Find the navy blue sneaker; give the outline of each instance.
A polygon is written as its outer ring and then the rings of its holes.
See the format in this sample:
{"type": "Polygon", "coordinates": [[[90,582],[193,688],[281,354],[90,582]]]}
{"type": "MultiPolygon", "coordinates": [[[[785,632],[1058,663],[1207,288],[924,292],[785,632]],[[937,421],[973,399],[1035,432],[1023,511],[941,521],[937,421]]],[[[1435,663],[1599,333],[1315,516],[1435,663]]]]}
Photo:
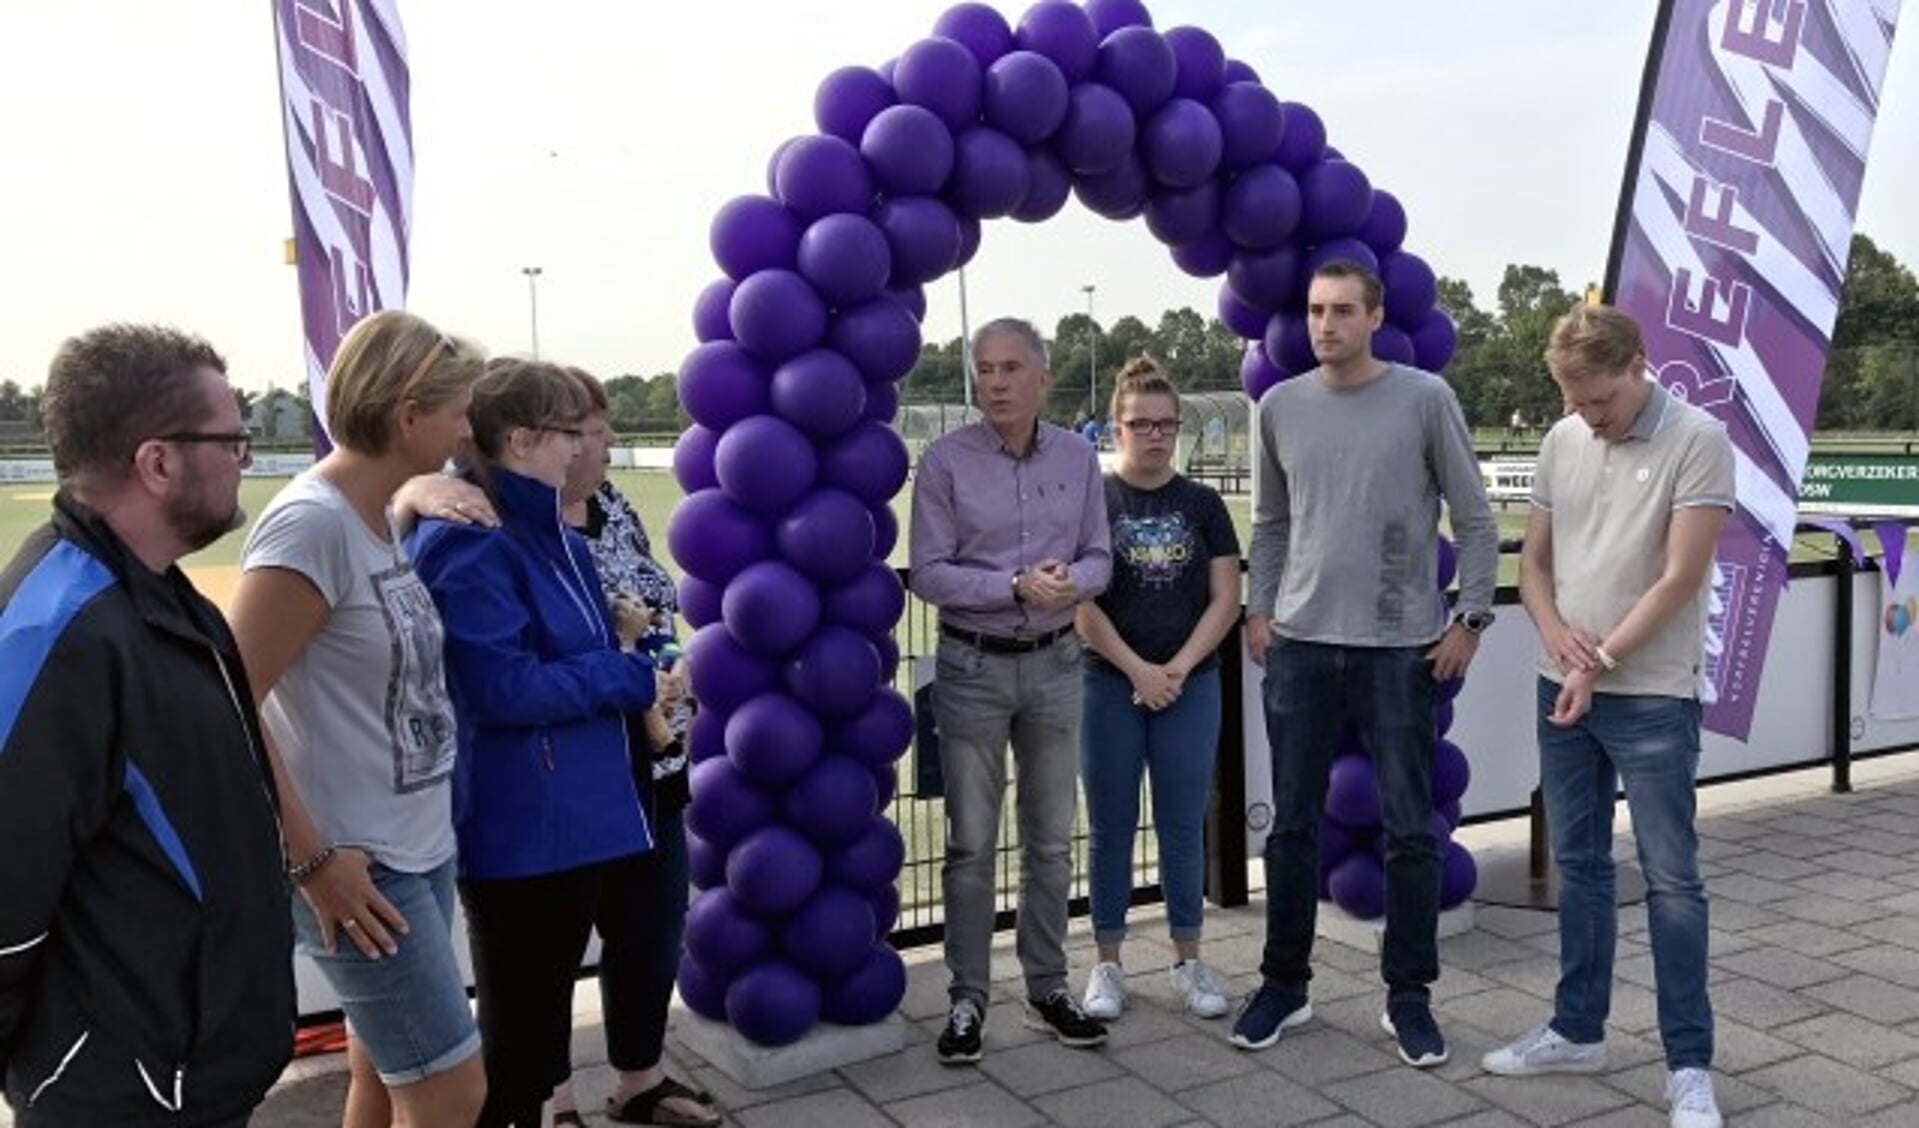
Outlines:
{"type": "Polygon", "coordinates": [[[1395,1039],[1400,1057],[1407,1064],[1417,1068],[1431,1068],[1446,1063],[1449,1055],[1444,1039],[1426,1002],[1417,1000],[1391,1002],[1380,1020],[1382,1028],[1395,1039]]]}
{"type": "Polygon", "coordinates": [[[1300,1026],[1312,1017],[1312,1009],[1306,993],[1266,984],[1261,986],[1242,1006],[1229,1039],[1234,1046],[1250,1050],[1264,1049],[1274,1044],[1284,1031],[1300,1026]]]}

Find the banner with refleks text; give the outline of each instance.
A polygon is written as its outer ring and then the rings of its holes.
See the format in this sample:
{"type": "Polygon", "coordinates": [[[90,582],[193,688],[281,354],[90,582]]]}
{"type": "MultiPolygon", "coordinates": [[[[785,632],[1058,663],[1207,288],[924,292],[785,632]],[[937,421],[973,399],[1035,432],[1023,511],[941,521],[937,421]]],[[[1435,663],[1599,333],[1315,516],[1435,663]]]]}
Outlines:
{"type": "Polygon", "coordinates": [[[1665,0],[1658,13],[1607,274],[1606,297],[1635,316],[1645,333],[1649,368],[1671,390],[1725,422],[1736,448],[1738,508],[1719,545],[1702,689],[1708,729],[1744,740],[1750,726],[1795,524],[1797,488],[1806,467],[1818,396],[1847,265],[1857,205],[1901,0],[1665,0]]]}
{"type": "Polygon", "coordinates": [[[408,285],[413,167],[406,44],[395,0],[275,0],[277,42],[307,374],[318,421],[316,444],[325,447],[324,385],[327,369],[344,334],[357,320],[377,310],[404,307],[408,285]]]}

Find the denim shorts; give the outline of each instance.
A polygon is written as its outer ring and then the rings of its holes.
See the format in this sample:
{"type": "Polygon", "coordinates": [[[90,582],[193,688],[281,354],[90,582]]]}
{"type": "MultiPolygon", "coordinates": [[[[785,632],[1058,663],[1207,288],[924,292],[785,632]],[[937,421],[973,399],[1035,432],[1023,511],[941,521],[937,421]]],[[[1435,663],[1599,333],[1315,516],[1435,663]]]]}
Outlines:
{"type": "Polygon", "coordinates": [[[480,1050],[480,1035],[466,994],[466,981],[453,946],[456,862],[451,860],[426,873],[404,873],[374,861],[368,871],[377,889],[407,920],[409,931],[398,939],[397,954],[369,961],[350,940],[336,930],[337,950],[329,954],[323,947],[317,920],[303,897],[293,896],[293,914],[300,950],[314,960],[340,1000],[351,1034],[361,1042],[385,1085],[402,1087],[451,1070],[480,1050]]]}

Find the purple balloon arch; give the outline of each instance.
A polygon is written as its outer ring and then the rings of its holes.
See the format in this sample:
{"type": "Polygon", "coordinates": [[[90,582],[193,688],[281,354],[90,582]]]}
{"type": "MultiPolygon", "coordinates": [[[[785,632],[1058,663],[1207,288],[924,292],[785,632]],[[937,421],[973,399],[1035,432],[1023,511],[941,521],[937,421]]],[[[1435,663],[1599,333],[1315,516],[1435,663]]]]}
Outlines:
{"type": "MultiPolygon", "coordinates": [[[[904,995],[905,967],[885,939],[898,912],[899,834],[882,815],[912,731],[910,706],[890,685],[900,656],[891,635],[905,597],[886,561],[899,533],[889,504],[908,474],[907,449],[888,424],[920,349],[925,284],[963,266],[978,250],[983,219],[1044,222],[1071,198],[1115,221],[1143,217],[1183,272],[1220,277],[1219,316],[1248,342],[1240,376],[1250,397],[1315,365],[1304,324],[1305,281],[1320,263],[1348,258],[1376,268],[1391,288],[1375,352],[1437,371],[1451,358],[1455,330],[1435,301],[1433,270],[1402,246],[1407,221],[1400,203],[1327,146],[1325,125],[1307,105],[1280,100],[1202,28],[1158,30],[1137,0],[1039,0],[1014,24],[984,3],[951,6],[925,37],[879,68],[848,66],[825,77],[813,102],[819,133],[782,143],[767,166],[767,194],[736,197],[713,218],[710,244],[722,274],[695,301],[696,348],[678,370],[678,395],[693,423],[675,448],[674,473],[688,496],[669,521],[668,545],[684,571],[682,607],[695,629],[688,656],[702,708],[687,822],[696,888],[679,985],[687,1005],[761,1045],[785,1045],[823,1021],[857,1025],[884,1019],[904,995]]],[[[1352,909],[1369,904],[1372,849],[1342,831],[1338,889],[1355,887],[1352,909]]]]}

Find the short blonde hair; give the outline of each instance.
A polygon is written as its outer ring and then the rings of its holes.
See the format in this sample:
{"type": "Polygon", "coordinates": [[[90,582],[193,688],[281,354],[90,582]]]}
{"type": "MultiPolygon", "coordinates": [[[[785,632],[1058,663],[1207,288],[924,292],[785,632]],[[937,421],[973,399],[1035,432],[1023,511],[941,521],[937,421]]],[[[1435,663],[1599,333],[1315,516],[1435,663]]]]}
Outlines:
{"type": "Polygon", "coordinates": [[[1556,379],[1573,379],[1588,375],[1613,375],[1628,369],[1645,351],[1641,331],[1636,321],[1628,314],[1614,306],[1581,302],[1563,315],[1554,326],[1543,358],[1556,379]]]}
{"type": "Polygon", "coordinates": [[[382,310],[358,321],[342,340],[330,366],[325,393],[328,429],[335,444],[366,454],[383,454],[392,440],[395,411],[406,401],[415,402],[422,411],[435,411],[463,394],[482,374],[485,359],[476,346],[450,338],[424,319],[402,310],[382,310]]]}
{"type": "Polygon", "coordinates": [[[473,444],[484,463],[497,463],[506,449],[509,435],[516,428],[535,429],[577,425],[591,413],[592,403],[587,388],[568,368],[528,358],[496,358],[486,364],[485,372],[474,386],[468,417],[473,434],[473,444]]]}

